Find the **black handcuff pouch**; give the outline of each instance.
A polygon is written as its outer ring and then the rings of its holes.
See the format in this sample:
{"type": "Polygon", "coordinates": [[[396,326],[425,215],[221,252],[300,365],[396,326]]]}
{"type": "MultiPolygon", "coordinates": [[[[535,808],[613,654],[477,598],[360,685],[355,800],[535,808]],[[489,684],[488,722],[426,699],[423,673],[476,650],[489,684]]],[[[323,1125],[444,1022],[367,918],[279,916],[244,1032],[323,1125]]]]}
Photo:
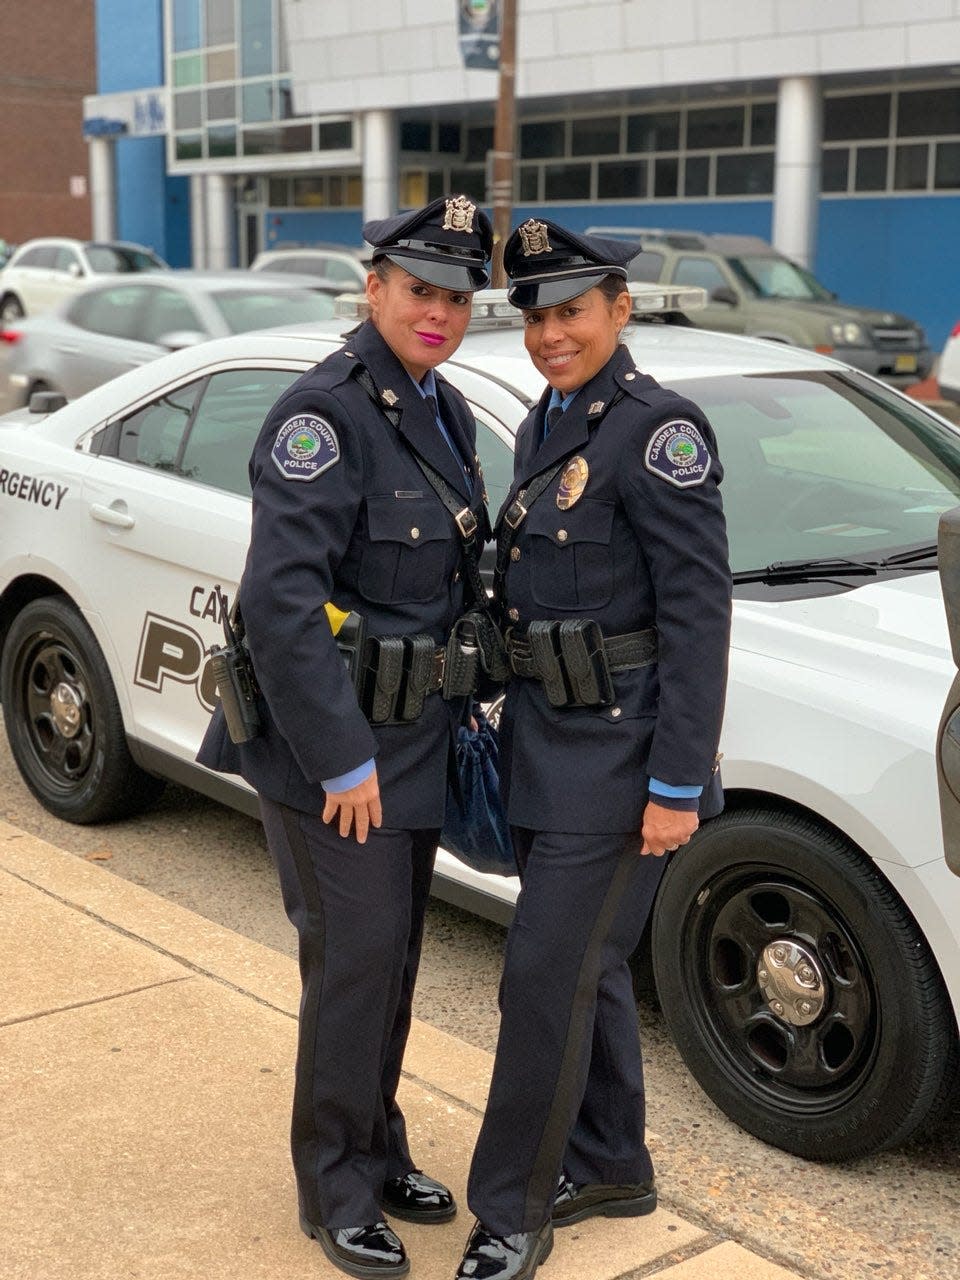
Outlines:
{"type": "Polygon", "coordinates": [[[404,671],[404,644],[403,637],[369,637],[366,641],[357,690],[359,704],[364,714],[371,723],[382,724],[394,719],[404,671]]]}
{"type": "Polygon", "coordinates": [[[600,626],[594,619],[538,620],[529,624],[526,635],[537,677],[542,682],[549,704],[557,708],[610,706],[615,700],[615,692],[600,626]]]}

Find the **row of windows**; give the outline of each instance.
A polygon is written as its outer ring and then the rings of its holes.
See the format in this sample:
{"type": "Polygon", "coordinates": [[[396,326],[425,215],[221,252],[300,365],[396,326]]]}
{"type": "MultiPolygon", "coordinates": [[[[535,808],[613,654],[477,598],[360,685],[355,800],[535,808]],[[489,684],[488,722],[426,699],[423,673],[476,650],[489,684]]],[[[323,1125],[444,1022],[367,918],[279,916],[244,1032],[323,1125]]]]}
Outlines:
{"type": "Polygon", "coordinates": [[[349,173],[332,173],[319,175],[280,177],[270,177],[268,187],[268,203],[275,208],[362,207],[362,174],[358,171],[349,173]]]}
{"type": "MultiPolygon", "coordinates": [[[[233,46],[233,64],[235,68],[238,48],[242,75],[261,75],[286,68],[273,66],[274,56],[285,58],[285,40],[273,38],[280,30],[281,12],[279,0],[171,0],[172,44],[175,72],[178,63],[191,64],[189,55],[181,59],[178,55],[224,46],[233,46]]],[[[235,69],[221,75],[207,75],[210,80],[231,78],[237,74],[235,69]]],[[[173,83],[187,83],[175,79],[173,83]]]]}

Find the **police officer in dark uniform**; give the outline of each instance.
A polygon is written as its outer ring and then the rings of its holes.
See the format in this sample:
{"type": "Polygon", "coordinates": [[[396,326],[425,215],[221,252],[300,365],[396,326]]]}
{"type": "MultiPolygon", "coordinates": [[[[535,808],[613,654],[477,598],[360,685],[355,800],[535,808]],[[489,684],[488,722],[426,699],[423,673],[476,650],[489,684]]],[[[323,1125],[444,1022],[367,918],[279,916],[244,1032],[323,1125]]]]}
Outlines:
{"type": "Polygon", "coordinates": [[[700,409],[638,370],[619,336],[631,313],[625,267],[641,246],[573,234],[550,222],[529,219],[504,246],[510,301],[523,311],[525,346],[549,386],[518,432],[514,482],[498,519],[498,584],[512,671],[501,721],[501,779],[523,884],[506,948],[501,994],[501,1028],[487,1108],[471,1167],[467,1198],[477,1219],[457,1275],[464,1280],[528,1280],[553,1247],[553,1229],[595,1215],[630,1216],[648,1213],[657,1205],[653,1168],[645,1140],[642,1062],[628,958],[640,939],[664,867],[663,853],[679,849],[722,803],[716,762],[725,686],[731,589],[715,435],[700,409]]]}
{"type": "Polygon", "coordinates": [[[352,1276],[399,1276],[410,1270],[405,1250],[382,1214],[417,1222],[445,1222],[457,1212],[450,1190],[416,1169],[395,1095],[409,1028],[427,898],[444,807],[452,745],[467,693],[446,679],[445,645],[464,604],[463,556],[490,533],[475,447],[475,421],[464,400],[434,369],[455,352],[467,328],[473,291],[486,285],[492,230],[488,218],[464,196],[455,196],[362,228],[375,253],[366,291],[371,314],[338,351],[292,385],[279,399],[263,425],[251,459],[252,537],[238,598],[259,695],[260,733],[241,746],[229,740],[222,712],[215,713],[198,759],[213,769],[239,773],[259,792],[262,817],[287,913],[299,932],[302,991],[292,1133],[301,1225],[335,1265],[352,1276]],[[360,653],[338,649],[344,615],[362,618],[367,637],[360,653]],[[448,491],[443,502],[427,471],[448,491]]]}

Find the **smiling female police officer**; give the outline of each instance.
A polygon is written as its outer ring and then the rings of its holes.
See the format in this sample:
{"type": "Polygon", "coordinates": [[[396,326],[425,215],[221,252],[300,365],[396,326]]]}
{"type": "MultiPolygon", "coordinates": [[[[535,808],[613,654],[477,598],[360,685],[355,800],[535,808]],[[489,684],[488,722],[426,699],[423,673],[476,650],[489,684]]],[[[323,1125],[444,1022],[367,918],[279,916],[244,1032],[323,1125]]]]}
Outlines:
{"type": "Polygon", "coordinates": [[[472,291],[484,286],[493,233],[487,217],[462,195],[362,228],[375,253],[366,291],[372,314],[340,350],[288,388],[268,416],[251,457],[252,536],[239,596],[260,698],[261,733],[238,748],[228,740],[222,712],[215,714],[198,759],[212,768],[239,773],[259,792],[262,816],[288,915],[299,931],[302,992],[292,1131],[301,1225],[334,1264],[353,1276],[400,1276],[410,1269],[402,1243],[382,1220],[382,1212],[416,1222],[443,1222],[457,1211],[449,1190],[416,1170],[395,1096],[409,1027],[426,904],[445,801],[448,759],[465,692],[443,683],[442,648],[463,605],[460,529],[482,542],[489,530],[475,452],[475,422],[462,397],[433,370],[456,351],[468,325],[472,291]],[[332,632],[328,603],[363,617],[367,634],[365,673],[359,695],[332,632]],[[417,455],[446,482],[458,520],[428,482],[417,455]]]}
{"type": "Polygon", "coordinates": [[[523,888],[507,942],[501,994],[501,1029],[486,1114],[471,1167],[467,1198],[478,1219],[457,1274],[465,1280],[528,1280],[552,1248],[553,1229],[596,1214],[633,1217],[656,1208],[653,1168],[645,1142],[642,1064],[628,957],[638,944],[663,868],[663,854],[687,843],[699,822],[720,808],[715,765],[723,702],[729,626],[730,582],[715,439],[700,409],[638,371],[619,338],[631,312],[625,267],[641,246],[574,235],[549,222],[529,220],[504,246],[511,302],[523,311],[526,348],[549,387],[518,433],[514,483],[498,521],[498,585],[513,672],[501,721],[502,782],[523,888]]]}

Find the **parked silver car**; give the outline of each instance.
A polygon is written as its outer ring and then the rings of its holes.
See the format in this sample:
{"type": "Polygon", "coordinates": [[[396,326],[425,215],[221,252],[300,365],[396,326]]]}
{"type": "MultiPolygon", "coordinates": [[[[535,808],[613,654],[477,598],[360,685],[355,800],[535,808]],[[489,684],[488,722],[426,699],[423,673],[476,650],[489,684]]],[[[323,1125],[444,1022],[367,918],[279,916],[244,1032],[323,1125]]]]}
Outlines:
{"type": "Polygon", "coordinates": [[[15,320],[0,328],[0,411],[26,406],[35,391],[61,392],[69,401],[126,370],[205,339],[276,326],[331,319],[334,311],[333,294],[319,290],[307,279],[244,272],[170,272],[155,276],[113,277],[89,288],[54,311],[40,316],[15,320]]]}

